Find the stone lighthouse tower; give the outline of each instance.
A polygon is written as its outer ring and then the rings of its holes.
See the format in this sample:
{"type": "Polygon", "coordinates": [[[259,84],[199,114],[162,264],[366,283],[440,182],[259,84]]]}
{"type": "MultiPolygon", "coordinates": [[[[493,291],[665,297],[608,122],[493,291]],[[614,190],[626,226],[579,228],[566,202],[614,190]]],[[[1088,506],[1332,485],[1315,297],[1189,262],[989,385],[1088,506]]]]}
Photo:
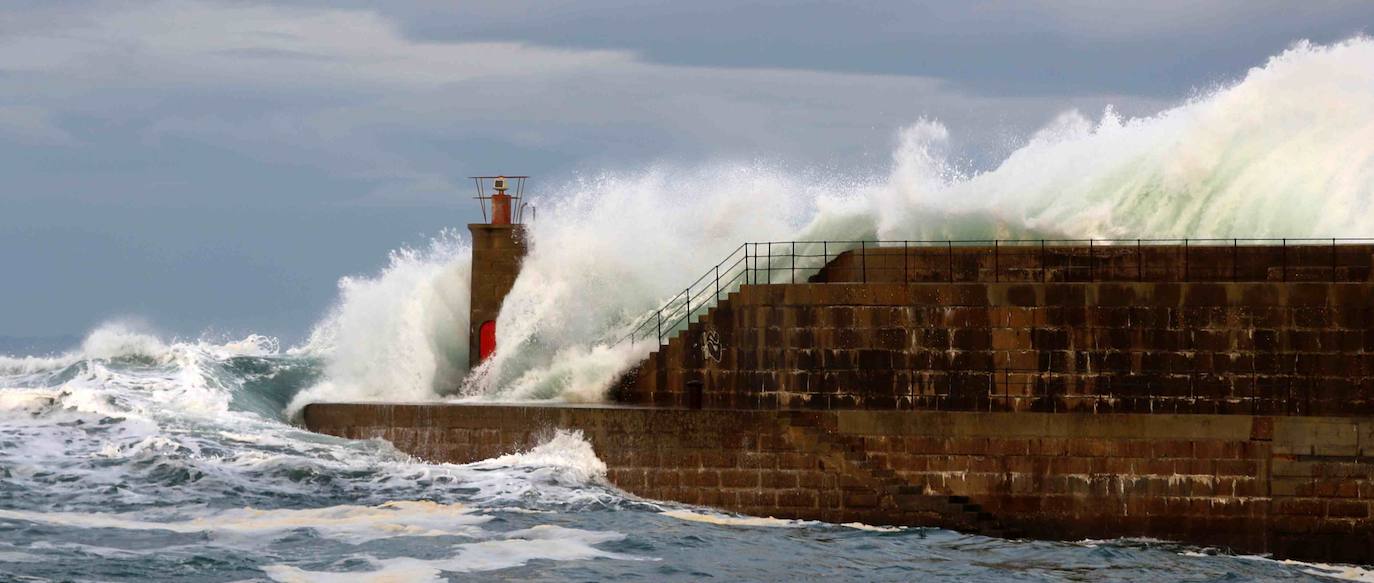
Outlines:
{"type": "Polygon", "coordinates": [[[475,367],[496,349],[496,322],[502,303],[512,287],[527,249],[523,221],[523,216],[527,206],[523,201],[523,187],[526,176],[482,176],[473,178],[477,187],[477,198],[483,209],[483,217],[487,222],[468,225],[472,238],[472,254],[469,332],[469,365],[475,367]]]}

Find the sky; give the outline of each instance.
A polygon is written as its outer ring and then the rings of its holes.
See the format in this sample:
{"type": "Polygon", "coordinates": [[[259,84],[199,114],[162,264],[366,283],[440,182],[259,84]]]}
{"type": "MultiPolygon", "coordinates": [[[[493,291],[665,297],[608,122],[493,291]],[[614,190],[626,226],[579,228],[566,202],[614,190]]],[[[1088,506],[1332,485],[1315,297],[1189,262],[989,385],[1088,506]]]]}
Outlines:
{"type": "Polygon", "coordinates": [[[163,333],[185,337],[262,333],[298,341],[331,305],[340,276],[375,273],[391,251],[480,219],[467,175],[531,174],[530,193],[551,195],[579,176],[735,161],[856,176],[885,172],[899,129],[926,117],[949,127],[953,154],[974,170],[991,168],[1035,130],[1069,109],[1097,115],[1109,104],[1124,116],[1148,115],[1234,80],[1297,41],[1329,42],[1368,32],[1374,21],[1374,1],[887,2],[583,0],[422,2],[184,0],[121,2],[54,0],[5,0],[0,15],[0,318],[0,337],[69,337],[114,319],[136,319],[163,333]]]}

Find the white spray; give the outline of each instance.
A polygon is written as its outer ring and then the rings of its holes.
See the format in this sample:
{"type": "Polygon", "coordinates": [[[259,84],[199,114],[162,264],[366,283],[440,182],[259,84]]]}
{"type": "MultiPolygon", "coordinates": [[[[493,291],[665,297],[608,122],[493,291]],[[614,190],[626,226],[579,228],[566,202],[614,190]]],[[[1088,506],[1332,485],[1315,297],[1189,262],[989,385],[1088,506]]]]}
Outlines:
{"type": "Polygon", "coordinates": [[[427,250],[403,249],[392,252],[388,266],[376,278],[343,278],[340,282],[340,300],[327,318],[316,327],[302,353],[326,356],[326,380],[297,394],[288,408],[289,415],[313,401],[414,401],[432,399],[442,393],[456,391],[467,368],[467,344],[470,260],[470,247],[448,232],[433,240],[427,250]]]}
{"type": "MultiPolygon", "coordinates": [[[[848,177],[798,176],[759,166],[720,166],[697,170],[655,168],[638,174],[608,175],[571,184],[558,196],[545,198],[538,222],[530,227],[531,251],[498,319],[498,352],[464,383],[464,394],[474,398],[597,400],[617,375],[649,350],[608,346],[628,322],[661,303],[745,241],[872,238],[893,239],[991,238],[1046,234],[1075,237],[1233,237],[1374,236],[1374,40],[1358,38],[1328,46],[1299,44],[1251,71],[1238,83],[1147,118],[1122,120],[1110,109],[1095,123],[1075,111],[1062,115],[991,171],[969,176],[957,174],[943,154],[949,134],[940,123],[924,120],[900,132],[892,171],[885,181],[860,182],[848,177]]],[[[451,388],[466,352],[466,249],[397,261],[376,280],[345,280],[343,301],[328,327],[353,330],[334,334],[328,381],[300,396],[297,403],[313,400],[432,398],[451,388]]]]}

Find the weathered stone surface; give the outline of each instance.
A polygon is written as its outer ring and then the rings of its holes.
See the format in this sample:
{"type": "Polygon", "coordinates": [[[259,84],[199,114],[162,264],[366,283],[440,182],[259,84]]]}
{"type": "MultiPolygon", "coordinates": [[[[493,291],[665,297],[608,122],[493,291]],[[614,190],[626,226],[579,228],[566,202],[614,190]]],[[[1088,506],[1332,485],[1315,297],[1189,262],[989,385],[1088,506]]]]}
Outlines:
{"type": "Polygon", "coordinates": [[[304,422],[310,429],[343,437],[388,439],[402,450],[427,460],[466,463],[532,447],[557,429],[579,430],[608,467],[608,481],[639,496],[708,505],[758,515],[880,524],[932,525],[993,534],[1068,539],[1146,536],[1310,560],[1366,563],[1374,559],[1374,464],[1357,450],[1374,431],[1374,418],[1306,418],[1239,415],[1101,414],[1093,415],[1031,412],[692,410],[625,407],[422,404],[312,404],[305,409],[304,422]]]}
{"type": "MultiPolygon", "coordinates": [[[[1374,332],[1371,246],[1197,247],[1127,245],[1083,247],[933,248],[861,249],[842,254],[805,283],[742,286],[624,377],[611,394],[621,407],[319,404],[305,408],[309,428],[350,438],[383,438],[424,459],[464,463],[530,447],[558,428],[581,430],[608,467],[608,480],[632,493],[762,515],[838,521],[941,526],[979,532],[1067,539],[1148,536],[1312,560],[1369,562],[1374,555],[1374,466],[1366,457],[1374,443],[1374,332]],[[708,336],[721,350],[703,351],[708,336]]],[[[517,250],[475,241],[475,267],[501,276],[473,288],[473,298],[494,316],[519,264],[505,260],[517,250]]],[[[783,246],[776,258],[798,252],[783,246]]]]}
{"type": "Polygon", "coordinates": [[[1359,282],[1369,280],[1373,245],[1321,244],[1277,246],[1248,245],[1238,241],[1232,244],[1182,245],[1122,244],[1068,245],[1056,244],[1003,246],[887,243],[877,248],[871,245],[839,253],[830,249],[832,260],[808,281],[817,282],[890,283],[1028,282],[1043,283],[1068,282],[1237,282],[1270,281],[1307,282],[1359,282]]]}
{"type": "Polygon", "coordinates": [[[1113,282],[1105,283],[868,283],[818,283],[767,286],[769,294],[748,286],[654,354],[617,386],[613,396],[621,403],[683,405],[685,379],[702,379],[705,402],[738,407],[903,409],[1319,415],[1374,414],[1374,353],[1373,310],[1374,284],[1254,282],[1227,283],[1113,282]],[[707,359],[701,348],[708,334],[719,341],[720,351],[707,359]]]}

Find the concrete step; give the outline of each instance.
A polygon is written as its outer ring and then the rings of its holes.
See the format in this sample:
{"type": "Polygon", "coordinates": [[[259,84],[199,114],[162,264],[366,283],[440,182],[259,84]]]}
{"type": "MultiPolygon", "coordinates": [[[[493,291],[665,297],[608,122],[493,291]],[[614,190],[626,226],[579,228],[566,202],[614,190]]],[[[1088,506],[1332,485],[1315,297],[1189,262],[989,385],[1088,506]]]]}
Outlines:
{"type": "Polygon", "coordinates": [[[938,498],[922,495],[915,495],[899,494],[892,497],[894,504],[899,508],[905,511],[918,511],[933,512],[943,514],[947,510],[942,502],[938,498]]]}
{"type": "Polygon", "coordinates": [[[966,518],[972,518],[967,516],[967,513],[961,504],[946,503],[945,503],[938,506],[942,514],[948,516],[958,516],[966,518]]]}
{"type": "Polygon", "coordinates": [[[785,411],[777,416],[777,425],[797,449],[829,457],[828,465],[839,464],[832,469],[840,474],[839,489],[849,494],[876,495],[875,517],[884,523],[901,524],[940,524],[985,535],[1005,538],[1019,536],[1019,532],[1006,528],[989,512],[965,495],[929,495],[924,487],[903,483],[897,472],[868,456],[865,441],[861,438],[835,434],[818,425],[817,416],[785,411]]]}

